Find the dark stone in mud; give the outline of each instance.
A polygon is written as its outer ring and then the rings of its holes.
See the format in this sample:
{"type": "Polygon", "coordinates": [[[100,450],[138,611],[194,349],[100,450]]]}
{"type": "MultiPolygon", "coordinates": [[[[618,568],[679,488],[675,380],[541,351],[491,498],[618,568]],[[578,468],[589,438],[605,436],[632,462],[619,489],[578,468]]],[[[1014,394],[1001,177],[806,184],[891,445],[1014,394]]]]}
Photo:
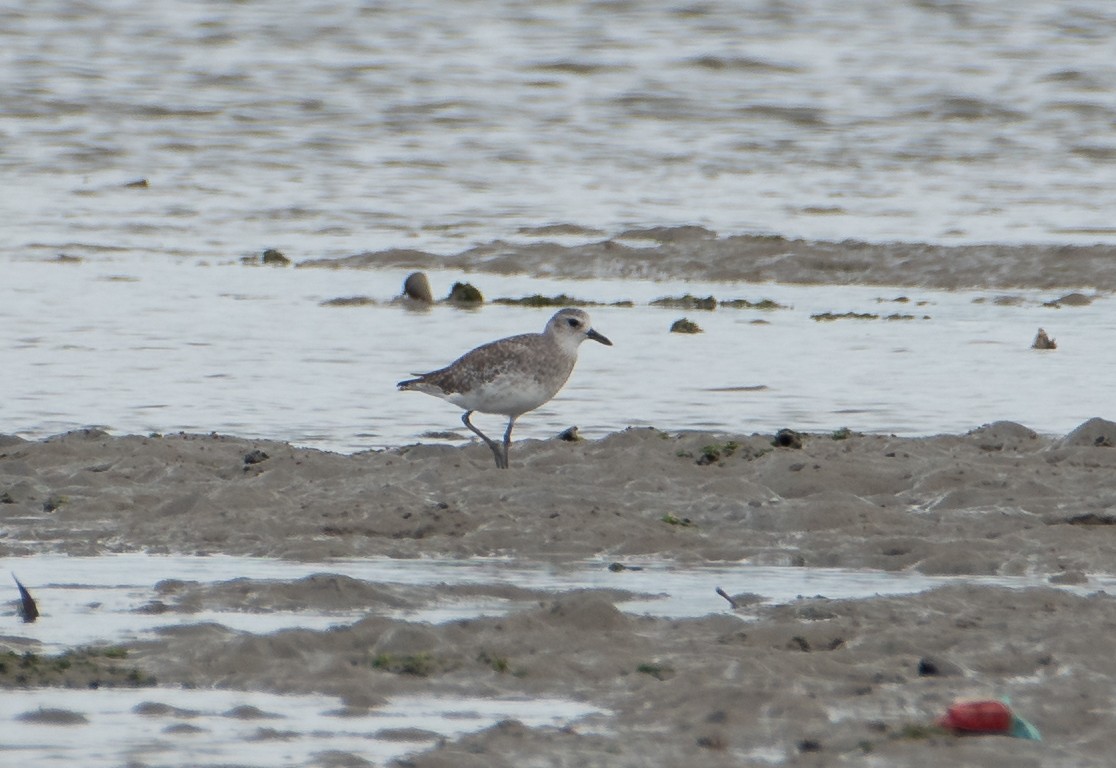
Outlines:
{"type": "Polygon", "coordinates": [[[561,432],[557,436],[558,440],[569,442],[577,442],[585,439],[579,434],[579,430],[577,426],[571,426],[561,432]]]}
{"type": "Polygon", "coordinates": [[[803,445],[803,438],[801,434],[789,429],[784,428],[778,431],[773,439],[772,444],[778,447],[797,449],[801,449],[803,445]]]}
{"type": "Polygon", "coordinates": [[[920,659],[917,666],[917,674],[922,677],[957,676],[962,674],[962,670],[955,664],[932,656],[927,656],[920,659]]]}
{"type": "Polygon", "coordinates": [[[68,499],[64,496],[59,496],[53,495],[42,502],[42,509],[44,513],[52,513],[59,509],[68,499]]]}
{"type": "Polygon", "coordinates": [[[243,461],[245,465],[252,465],[260,463],[269,459],[271,457],[265,452],[259,449],[255,449],[245,454],[243,461]]]}
{"type": "Polygon", "coordinates": [[[727,738],[722,733],[713,733],[699,737],[696,741],[697,746],[706,749],[714,751],[723,751],[727,749],[729,745],[727,738]]]}

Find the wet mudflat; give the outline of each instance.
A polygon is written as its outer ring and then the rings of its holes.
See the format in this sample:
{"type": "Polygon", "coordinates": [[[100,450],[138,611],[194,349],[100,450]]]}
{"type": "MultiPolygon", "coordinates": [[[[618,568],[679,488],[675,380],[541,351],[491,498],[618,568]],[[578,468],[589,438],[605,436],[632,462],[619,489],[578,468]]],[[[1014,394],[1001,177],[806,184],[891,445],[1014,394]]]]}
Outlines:
{"type": "MultiPolygon", "coordinates": [[[[511,471],[496,470],[485,447],[415,446],[348,456],[224,436],[114,437],[90,431],[39,441],[7,440],[0,459],[7,568],[48,552],[110,563],[109,552],[190,553],[193,571],[101,579],[111,603],[109,584],[144,584],[121,613],[167,619],[113,644],[112,664],[143,677],[111,684],[148,687],[141,700],[172,703],[179,687],[335,698],[325,707],[372,715],[410,697],[542,698],[592,707],[547,724],[516,716],[423,742],[404,760],[413,765],[512,765],[559,753],[563,760],[629,765],[666,760],[703,764],[866,764],[876,759],[918,766],[958,761],[994,765],[1104,765],[1113,665],[1100,640],[1116,617],[1116,605],[1104,590],[1112,551],[1105,479],[1114,461],[1112,424],[1097,419],[1060,438],[1039,436],[1020,424],[998,423],[963,434],[914,439],[864,435],[801,435],[801,447],[776,447],[772,435],[669,434],[643,428],[579,443],[528,440],[518,444],[511,471]],[[1043,732],[1043,743],[997,737],[959,738],[926,728],[955,696],[1004,696],[1043,732]],[[898,581],[952,577],[898,594],[844,593],[826,582],[803,580],[801,593],[764,594],[763,569],[748,579],[748,568],[809,572],[816,567],[893,574],[898,581]],[[671,568],[708,576],[705,606],[686,612],[655,610],[655,592],[670,592],[671,568]],[[424,558],[480,562],[470,578],[420,579],[424,558]],[[380,563],[401,559],[410,578],[354,569],[363,557],[380,563]],[[600,578],[588,584],[561,581],[560,575],[593,563],[600,578]],[[236,573],[243,555],[262,569],[236,573]],[[276,572],[277,557],[296,561],[287,573],[276,572]],[[244,464],[252,450],[266,451],[268,460],[244,464]],[[719,586],[738,602],[735,609],[712,590],[719,586]]],[[[52,619],[52,585],[41,592],[42,617],[25,631],[12,609],[6,636],[17,655],[33,652],[32,632],[52,619]]],[[[339,749],[310,750],[288,764],[327,764],[339,754],[376,764],[376,751],[338,740],[339,749]]],[[[93,721],[104,707],[87,685],[57,708],[93,721]]],[[[167,763],[190,761],[174,728],[167,763]]],[[[94,596],[74,601],[95,616],[94,596]]],[[[78,721],[49,728],[86,729],[78,721]]]]}

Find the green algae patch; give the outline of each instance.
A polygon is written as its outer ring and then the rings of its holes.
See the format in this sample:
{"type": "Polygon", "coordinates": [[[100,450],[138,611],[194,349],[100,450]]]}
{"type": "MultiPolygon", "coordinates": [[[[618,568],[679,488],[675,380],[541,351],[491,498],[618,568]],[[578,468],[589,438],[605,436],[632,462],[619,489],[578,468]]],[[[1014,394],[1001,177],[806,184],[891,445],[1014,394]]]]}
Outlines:
{"type": "Polygon", "coordinates": [[[696,297],[690,294],[676,297],[661,297],[650,302],[651,306],[663,307],[679,309],[711,311],[717,308],[717,301],[713,296],[703,297],[696,297]]]}
{"type": "Polygon", "coordinates": [[[851,312],[839,313],[825,312],[811,315],[811,319],[821,322],[826,322],[849,319],[854,320],[877,320],[881,316],[871,313],[859,313],[851,312]]]}
{"type": "Polygon", "coordinates": [[[55,655],[42,655],[29,652],[19,653],[11,651],[0,653],[0,688],[59,687],[74,688],[125,687],[144,687],[156,685],[155,678],[139,669],[120,663],[128,658],[128,651],[118,645],[98,648],[82,648],[55,655]]]}
{"type": "Polygon", "coordinates": [[[790,307],[778,303],[770,299],[764,299],[754,302],[745,299],[721,300],[719,305],[724,308],[741,309],[750,309],[768,311],[783,309],[787,309],[790,307]]]}

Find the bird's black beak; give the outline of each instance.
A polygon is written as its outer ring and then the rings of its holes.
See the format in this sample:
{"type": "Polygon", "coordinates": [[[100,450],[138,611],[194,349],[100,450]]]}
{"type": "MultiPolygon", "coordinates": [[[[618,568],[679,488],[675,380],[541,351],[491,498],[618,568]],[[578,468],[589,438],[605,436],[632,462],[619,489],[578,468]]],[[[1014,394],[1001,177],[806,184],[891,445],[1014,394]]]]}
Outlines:
{"type": "Polygon", "coordinates": [[[608,346],[612,346],[612,342],[607,338],[591,328],[587,333],[587,338],[597,341],[608,346]]]}

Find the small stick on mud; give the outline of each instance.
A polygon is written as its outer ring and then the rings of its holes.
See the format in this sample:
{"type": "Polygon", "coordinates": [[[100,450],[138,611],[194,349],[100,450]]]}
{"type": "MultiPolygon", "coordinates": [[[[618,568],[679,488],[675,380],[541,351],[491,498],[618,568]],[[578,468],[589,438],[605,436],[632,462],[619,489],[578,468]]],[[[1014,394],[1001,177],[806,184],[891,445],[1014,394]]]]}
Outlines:
{"type": "Polygon", "coordinates": [[[36,604],[30,593],[18,579],[13,572],[12,574],[13,578],[18,588],[21,600],[19,610],[19,614],[25,623],[32,623],[39,617],[39,612],[36,604]]]}
{"type": "Polygon", "coordinates": [[[715,590],[718,595],[719,595],[729,602],[730,606],[734,609],[738,609],[738,605],[736,601],[720,587],[718,586],[715,590]]]}

